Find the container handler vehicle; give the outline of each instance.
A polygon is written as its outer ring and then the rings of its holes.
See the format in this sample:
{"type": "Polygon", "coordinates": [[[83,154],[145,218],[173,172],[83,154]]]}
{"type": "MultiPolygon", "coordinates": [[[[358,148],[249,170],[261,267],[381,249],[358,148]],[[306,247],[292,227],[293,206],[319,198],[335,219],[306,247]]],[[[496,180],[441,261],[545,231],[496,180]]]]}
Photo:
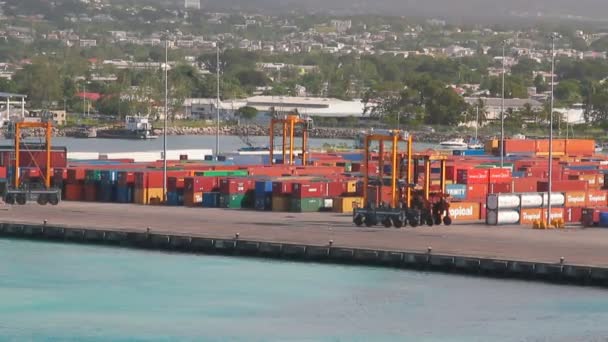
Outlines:
{"type": "Polygon", "coordinates": [[[30,201],[35,201],[42,206],[48,203],[52,205],[58,205],[61,199],[61,191],[59,188],[51,187],[51,176],[52,172],[51,157],[51,146],[52,124],[50,120],[43,122],[14,122],[14,151],[12,179],[4,194],[4,201],[8,204],[15,204],[23,205],[30,201]],[[42,176],[42,182],[23,181],[20,172],[20,158],[22,150],[32,154],[28,147],[28,144],[21,141],[22,130],[29,129],[43,129],[45,132],[45,149],[46,155],[44,168],[36,163],[35,167],[39,169],[42,176]]]}
{"type": "Polygon", "coordinates": [[[409,225],[415,227],[424,224],[431,226],[441,224],[450,225],[452,221],[449,211],[449,197],[445,192],[446,158],[442,156],[437,156],[422,154],[413,154],[412,149],[413,137],[406,132],[398,130],[382,130],[368,134],[364,136],[363,197],[363,207],[353,209],[353,221],[356,226],[365,226],[370,227],[380,224],[387,228],[392,227],[399,228],[409,225]],[[438,190],[431,191],[431,163],[439,163],[440,177],[438,190]],[[371,142],[378,142],[378,172],[370,172],[369,163],[372,158],[371,147],[371,142]],[[386,202],[382,197],[382,187],[390,186],[390,198],[386,202]],[[370,193],[373,188],[376,195],[372,197],[370,193]],[[385,150],[390,143],[390,150],[387,154],[385,150]],[[390,169],[390,175],[386,175],[385,169],[390,169]],[[390,160],[385,161],[388,153],[390,160]],[[399,149],[405,143],[405,149],[399,149]],[[423,167],[422,176],[419,171],[423,167]]]}

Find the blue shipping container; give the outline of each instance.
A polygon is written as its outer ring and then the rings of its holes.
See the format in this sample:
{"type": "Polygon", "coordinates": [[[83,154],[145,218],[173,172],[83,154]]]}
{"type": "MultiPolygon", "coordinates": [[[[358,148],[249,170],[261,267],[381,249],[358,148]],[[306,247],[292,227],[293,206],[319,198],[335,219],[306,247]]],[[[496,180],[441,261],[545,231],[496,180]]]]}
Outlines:
{"type": "Polygon", "coordinates": [[[467,193],[467,186],[464,184],[450,184],[446,185],[446,193],[450,195],[452,198],[457,199],[462,199],[462,200],[466,199],[467,193]]]}
{"type": "Polygon", "coordinates": [[[202,206],[208,208],[215,208],[219,207],[219,192],[205,192],[204,194],[203,192],[202,206]]]}
{"type": "Polygon", "coordinates": [[[274,182],[265,180],[263,181],[256,181],[255,184],[255,197],[260,197],[266,194],[271,193],[272,193],[272,183],[274,182]]]}
{"type": "Polygon", "coordinates": [[[121,203],[133,203],[133,188],[130,186],[120,186],[116,188],[116,202],[121,203]]]}
{"type": "Polygon", "coordinates": [[[260,211],[270,211],[272,208],[272,194],[264,194],[260,196],[257,196],[256,194],[254,204],[254,209],[260,211]]]}

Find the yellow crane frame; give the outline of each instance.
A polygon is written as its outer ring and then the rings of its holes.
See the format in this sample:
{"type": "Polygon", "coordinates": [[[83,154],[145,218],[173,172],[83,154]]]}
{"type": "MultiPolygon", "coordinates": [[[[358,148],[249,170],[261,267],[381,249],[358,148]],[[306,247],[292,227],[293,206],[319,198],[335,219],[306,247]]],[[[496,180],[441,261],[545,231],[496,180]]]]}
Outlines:
{"type": "Polygon", "coordinates": [[[286,115],[283,119],[275,118],[271,119],[269,132],[270,140],[269,150],[270,156],[270,161],[271,165],[275,165],[274,158],[274,135],[275,125],[281,125],[282,131],[282,151],[283,163],[287,165],[287,161],[286,157],[289,157],[289,165],[293,165],[295,160],[294,143],[295,129],[297,125],[302,125],[302,165],[306,165],[308,160],[308,153],[307,149],[308,141],[308,128],[309,120],[301,117],[298,115],[286,115]],[[287,147],[287,141],[289,138],[289,150],[287,147]]]}
{"type": "Polygon", "coordinates": [[[51,146],[52,124],[49,120],[48,122],[19,122],[15,123],[15,130],[14,134],[15,144],[15,165],[14,188],[20,188],[20,174],[19,167],[20,169],[21,135],[21,130],[28,128],[41,128],[45,129],[46,151],[46,167],[44,181],[45,187],[49,189],[51,185],[51,146]]]}
{"type": "Polygon", "coordinates": [[[383,183],[384,167],[385,143],[389,142],[392,146],[390,151],[391,163],[391,202],[390,204],[392,208],[397,208],[399,204],[399,198],[397,188],[397,179],[400,169],[399,160],[398,155],[404,152],[399,152],[399,142],[406,142],[406,149],[405,153],[407,160],[406,180],[408,185],[406,188],[406,199],[408,207],[411,205],[411,190],[409,185],[412,181],[412,136],[403,131],[397,130],[390,130],[385,134],[375,133],[369,134],[364,137],[364,161],[363,184],[363,193],[364,203],[367,204],[369,199],[368,186],[370,177],[369,172],[369,163],[371,155],[370,146],[371,142],[377,141],[379,145],[379,176],[381,187],[383,183]]]}
{"type": "Polygon", "coordinates": [[[422,161],[424,166],[424,175],[425,173],[423,189],[425,199],[429,200],[431,194],[430,190],[431,182],[431,167],[433,162],[440,162],[440,189],[441,194],[445,194],[446,180],[446,167],[447,157],[439,155],[433,155],[417,154],[412,157],[414,165],[417,169],[420,161],[422,161]]]}

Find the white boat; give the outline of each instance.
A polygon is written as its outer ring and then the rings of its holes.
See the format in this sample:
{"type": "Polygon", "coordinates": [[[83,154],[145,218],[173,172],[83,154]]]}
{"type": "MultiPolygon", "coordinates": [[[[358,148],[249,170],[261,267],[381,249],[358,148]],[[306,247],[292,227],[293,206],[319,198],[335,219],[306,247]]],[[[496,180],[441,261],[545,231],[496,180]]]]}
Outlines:
{"type": "Polygon", "coordinates": [[[454,138],[456,139],[452,139],[445,141],[439,143],[440,147],[450,149],[456,149],[460,150],[469,148],[468,144],[461,138],[454,138]]]}
{"type": "Polygon", "coordinates": [[[468,149],[477,150],[481,150],[485,149],[485,146],[479,140],[475,139],[471,139],[468,143],[468,149]]]}
{"type": "Polygon", "coordinates": [[[599,153],[603,152],[603,148],[604,149],[602,145],[601,144],[597,144],[596,142],[595,146],[595,150],[593,150],[597,153],[599,153]]]}

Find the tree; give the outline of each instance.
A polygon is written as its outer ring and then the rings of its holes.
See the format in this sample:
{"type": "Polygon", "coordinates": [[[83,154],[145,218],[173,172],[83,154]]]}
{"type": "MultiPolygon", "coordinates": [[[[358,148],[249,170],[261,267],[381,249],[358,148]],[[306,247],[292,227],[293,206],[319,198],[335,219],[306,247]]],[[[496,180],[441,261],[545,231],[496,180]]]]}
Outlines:
{"type": "Polygon", "coordinates": [[[247,120],[252,120],[258,115],[258,111],[256,108],[249,106],[245,106],[240,108],[236,111],[236,115],[241,118],[247,120]]]}
{"type": "Polygon", "coordinates": [[[59,102],[63,100],[62,81],[60,71],[57,65],[44,56],[33,60],[31,64],[27,65],[21,70],[16,73],[15,78],[15,82],[19,91],[28,95],[28,100],[34,107],[48,107],[53,102],[59,102]]]}
{"type": "Polygon", "coordinates": [[[533,72],[537,70],[538,70],[539,66],[538,62],[532,59],[528,58],[523,58],[519,60],[518,64],[514,65],[511,69],[512,74],[517,75],[521,75],[525,77],[531,77],[533,72]]]}
{"type": "Polygon", "coordinates": [[[540,74],[539,74],[535,77],[534,81],[534,85],[536,88],[536,92],[538,93],[542,93],[548,90],[549,88],[547,84],[544,79],[544,77],[540,74]]]}
{"type": "Polygon", "coordinates": [[[582,98],[581,94],[581,90],[580,83],[575,80],[563,80],[555,87],[554,92],[555,97],[559,100],[570,104],[580,102],[582,98]]]}

